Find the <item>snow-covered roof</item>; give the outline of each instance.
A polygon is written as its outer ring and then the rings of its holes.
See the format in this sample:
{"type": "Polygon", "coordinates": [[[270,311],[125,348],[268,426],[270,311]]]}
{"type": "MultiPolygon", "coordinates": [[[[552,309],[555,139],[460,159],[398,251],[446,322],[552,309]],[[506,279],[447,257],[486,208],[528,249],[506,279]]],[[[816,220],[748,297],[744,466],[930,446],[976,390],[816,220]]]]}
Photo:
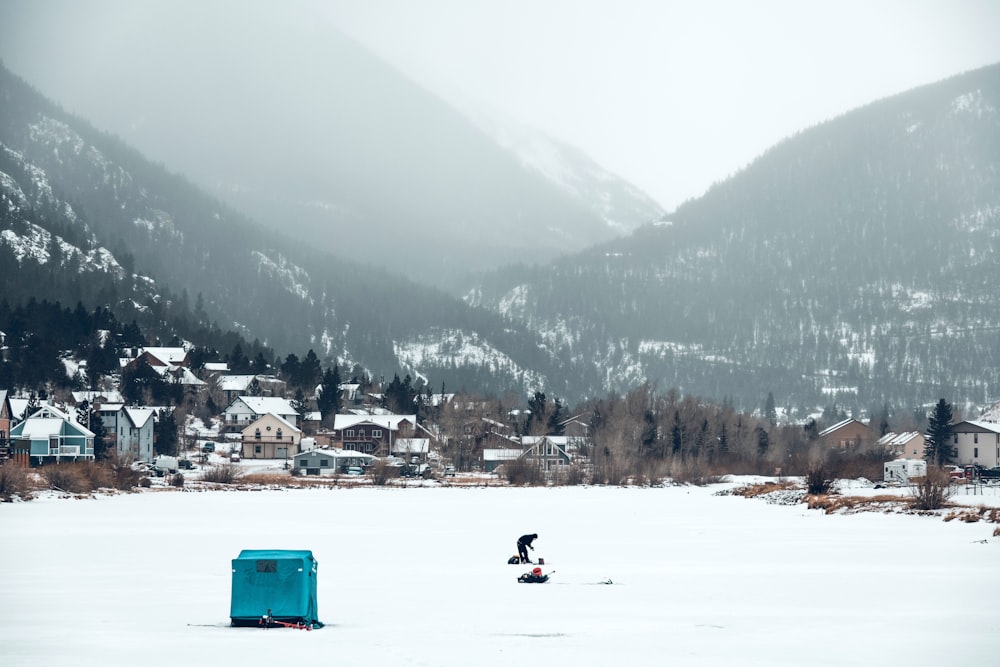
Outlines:
{"type": "Polygon", "coordinates": [[[916,431],[909,432],[901,433],[890,432],[883,436],[878,442],[879,445],[897,447],[902,446],[916,438],[921,437],[922,434],[916,431]]]}
{"type": "Polygon", "coordinates": [[[8,398],[11,406],[12,416],[19,418],[23,415],[30,401],[29,399],[19,398],[8,398]]]}
{"type": "Polygon", "coordinates": [[[223,391],[244,391],[249,387],[255,376],[253,375],[222,375],[217,378],[216,383],[218,388],[223,391]]]}
{"type": "Polygon", "coordinates": [[[102,403],[123,403],[124,399],[120,391],[116,390],[109,390],[105,391],[73,391],[72,396],[75,403],[79,404],[85,401],[92,403],[96,400],[100,399],[102,403]]]}
{"type": "Polygon", "coordinates": [[[352,450],[330,449],[313,449],[294,455],[295,459],[312,457],[325,455],[338,459],[356,459],[373,460],[375,456],[352,450]]]}
{"type": "Polygon", "coordinates": [[[17,427],[22,438],[39,439],[61,435],[63,424],[69,424],[83,436],[93,438],[94,433],[82,425],[70,419],[51,416],[42,416],[38,417],[31,417],[17,427]]]}
{"type": "Polygon", "coordinates": [[[359,415],[353,414],[336,414],[333,426],[334,430],[341,430],[355,426],[362,423],[369,423],[380,426],[389,430],[398,430],[399,424],[403,421],[408,421],[416,425],[416,415],[399,415],[393,414],[379,415],[363,414],[359,415]]]}
{"type": "Polygon", "coordinates": [[[192,386],[199,386],[207,384],[192,373],[194,372],[183,366],[172,366],[156,366],[150,367],[162,377],[170,382],[178,382],[177,378],[179,377],[179,383],[183,385],[192,386]],[[166,375],[170,375],[169,380],[166,375]]]}
{"type": "Polygon", "coordinates": [[[228,364],[224,362],[206,362],[204,365],[204,369],[209,372],[213,372],[224,373],[229,370],[228,364]]]}
{"type": "Polygon", "coordinates": [[[124,403],[102,403],[98,411],[98,412],[103,413],[114,413],[120,411],[124,407],[124,403]]]}
{"type": "Polygon", "coordinates": [[[969,424],[975,427],[994,433],[1000,433],[1000,423],[987,421],[971,420],[965,420],[964,422],[960,422],[952,426],[952,430],[955,431],[957,427],[964,423],[969,424]]]}
{"type": "Polygon", "coordinates": [[[508,448],[504,449],[483,449],[483,461],[504,461],[515,460],[521,457],[523,451],[519,449],[513,449],[508,448]]]}
{"type": "Polygon", "coordinates": [[[155,418],[156,414],[156,410],[146,407],[125,407],[124,412],[132,423],[137,428],[143,428],[148,421],[155,418]]]}
{"type": "Polygon", "coordinates": [[[287,399],[276,397],[244,396],[237,397],[233,402],[240,401],[246,405],[254,414],[261,415],[269,413],[276,415],[299,415],[287,399]]]}
{"type": "Polygon", "coordinates": [[[178,365],[184,362],[188,353],[183,347],[144,347],[142,351],[168,365],[178,365]]]}
{"type": "Polygon", "coordinates": [[[848,418],[837,423],[820,432],[817,436],[822,437],[838,430],[853,422],[866,426],[864,424],[852,418],[848,418]]]}

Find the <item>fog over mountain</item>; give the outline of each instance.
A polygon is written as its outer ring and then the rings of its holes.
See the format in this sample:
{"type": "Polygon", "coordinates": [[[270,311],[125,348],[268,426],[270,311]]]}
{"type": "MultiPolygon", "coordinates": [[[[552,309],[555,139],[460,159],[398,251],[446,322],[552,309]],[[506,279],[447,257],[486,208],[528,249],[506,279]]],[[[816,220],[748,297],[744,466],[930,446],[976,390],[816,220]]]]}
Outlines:
{"type": "Polygon", "coordinates": [[[311,246],[447,288],[466,272],[516,261],[540,261],[599,242],[657,218],[663,212],[655,202],[568,147],[547,153],[554,161],[541,171],[462,115],[317,18],[308,4],[225,2],[49,2],[5,6],[0,55],[11,68],[56,101],[140,149],[144,154],[195,181],[248,215],[311,246]],[[572,187],[576,172],[591,174],[586,188],[572,187]]]}

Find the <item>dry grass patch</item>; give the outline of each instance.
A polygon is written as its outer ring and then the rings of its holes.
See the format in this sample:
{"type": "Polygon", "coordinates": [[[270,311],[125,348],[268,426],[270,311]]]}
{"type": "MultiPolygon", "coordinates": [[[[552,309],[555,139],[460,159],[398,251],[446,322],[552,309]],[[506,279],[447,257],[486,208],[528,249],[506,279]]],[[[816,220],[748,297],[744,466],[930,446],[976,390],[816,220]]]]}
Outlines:
{"type": "Polygon", "coordinates": [[[853,496],[807,495],[806,500],[807,508],[822,510],[827,514],[838,513],[854,513],[866,511],[877,511],[890,512],[909,509],[913,506],[913,499],[890,495],[879,495],[867,497],[853,496]]]}
{"type": "MultiPolygon", "coordinates": [[[[958,520],[966,523],[975,523],[981,521],[988,523],[996,523],[1000,524],[1000,508],[979,505],[977,506],[954,508],[943,518],[946,521],[958,520]]],[[[1000,535],[1000,526],[994,532],[994,536],[1000,535]]]]}
{"type": "Polygon", "coordinates": [[[766,482],[758,483],[736,488],[732,490],[732,495],[748,498],[753,498],[779,491],[794,490],[799,487],[794,483],[786,481],[780,481],[778,482],[766,482]]]}
{"type": "Polygon", "coordinates": [[[255,473],[243,475],[239,480],[241,484],[267,486],[296,487],[304,487],[313,485],[312,480],[287,474],[273,473],[255,473]]]}

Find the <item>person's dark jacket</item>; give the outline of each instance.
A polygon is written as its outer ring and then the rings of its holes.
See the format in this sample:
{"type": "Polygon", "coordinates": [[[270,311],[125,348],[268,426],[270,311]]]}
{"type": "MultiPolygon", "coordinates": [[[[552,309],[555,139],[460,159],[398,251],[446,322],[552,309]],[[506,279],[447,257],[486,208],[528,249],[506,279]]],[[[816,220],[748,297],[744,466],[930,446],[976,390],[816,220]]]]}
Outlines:
{"type": "Polygon", "coordinates": [[[535,534],[522,535],[518,540],[517,544],[533,548],[532,543],[535,538],[536,540],[539,535],[535,534]]]}

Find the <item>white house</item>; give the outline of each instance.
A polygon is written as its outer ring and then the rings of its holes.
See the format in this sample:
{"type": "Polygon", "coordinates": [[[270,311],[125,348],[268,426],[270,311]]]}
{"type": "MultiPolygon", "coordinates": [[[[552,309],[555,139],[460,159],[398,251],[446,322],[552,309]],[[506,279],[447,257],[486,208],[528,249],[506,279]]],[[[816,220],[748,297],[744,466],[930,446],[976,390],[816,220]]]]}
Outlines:
{"type": "Polygon", "coordinates": [[[1000,466],[1000,423],[983,421],[963,421],[951,425],[952,444],[956,451],[955,462],[962,465],[978,463],[986,467],[993,467],[1000,466]]]}
{"type": "Polygon", "coordinates": [[[293,424],[279,416],[269,413],[253,422],[242,430],[242,458],[249,458],[284,459],[299,453],[302,431],[293,424]]]}
{"type": "Polygon", "coordinates": [[[222,414],[225,424],[243,427],[249,425],[258,419],[269,413],[280,417],[296,427],[299,415],[289,401],[284,398],[242,395],[234,399],[222,414]]]}
{"type": "Polygon", "coordinates": [[[154,456],[153,450],[156,415],[156,410],[148,407],[121,407],[116,420],[116,450],[119,456],[129,455],[135,460],[151,463],[154,456]]]}

